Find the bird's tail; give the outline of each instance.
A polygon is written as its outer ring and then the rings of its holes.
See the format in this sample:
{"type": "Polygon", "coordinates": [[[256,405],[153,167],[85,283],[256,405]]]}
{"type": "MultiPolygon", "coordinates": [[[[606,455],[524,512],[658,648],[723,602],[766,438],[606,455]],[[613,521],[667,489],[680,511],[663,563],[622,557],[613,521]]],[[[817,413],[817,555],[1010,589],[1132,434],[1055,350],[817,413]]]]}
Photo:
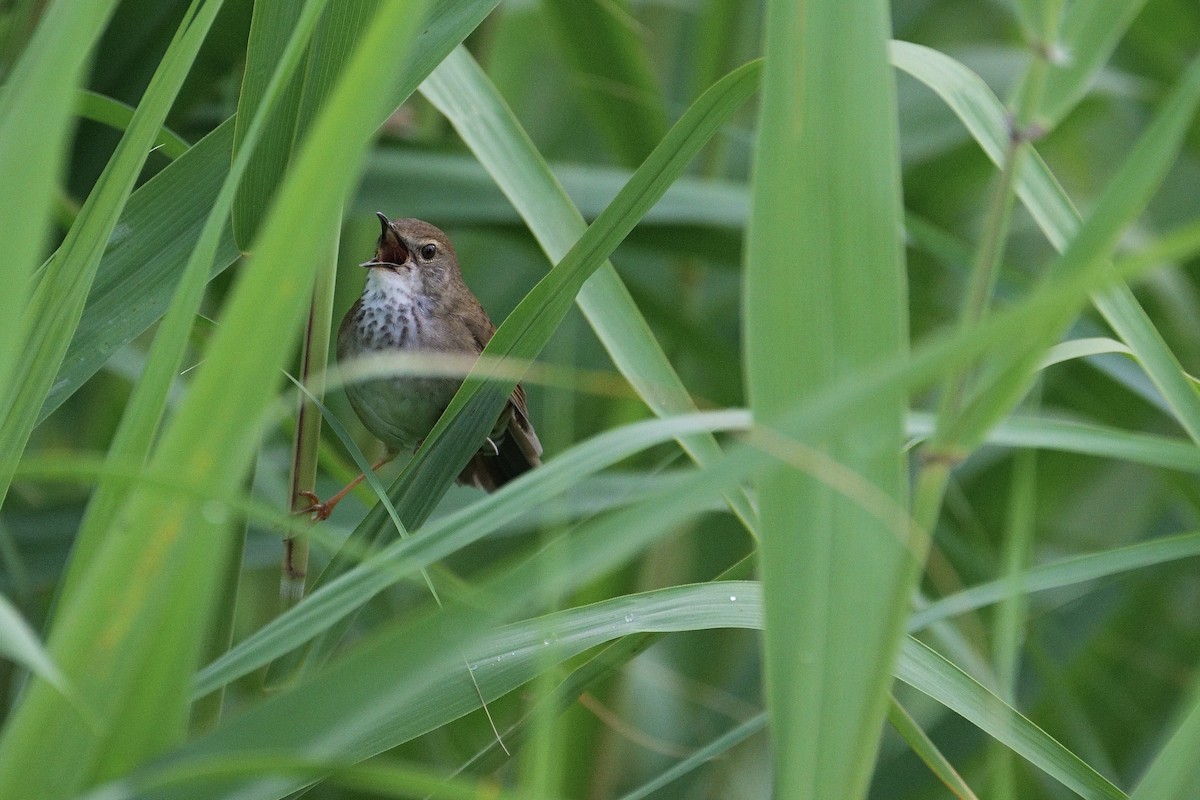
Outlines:
{"type": "Polygon", "coordinates": [[[542,452],[540,443],[527,417],[519,407],[512,407],[512,413],[508,424],[502,435],[494,438],[482,449],[473,456],[458,477],[457,482],[463,485],[472,485],[489,492],[499,488],[509,481],[541,464],[540,456],[542,452]]]}

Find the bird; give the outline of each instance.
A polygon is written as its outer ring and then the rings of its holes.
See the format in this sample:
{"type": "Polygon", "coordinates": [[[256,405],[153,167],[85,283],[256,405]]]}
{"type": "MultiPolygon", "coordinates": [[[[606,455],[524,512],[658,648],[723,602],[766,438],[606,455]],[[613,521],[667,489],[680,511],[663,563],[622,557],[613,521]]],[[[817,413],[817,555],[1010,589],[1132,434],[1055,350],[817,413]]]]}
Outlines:
{"type": "MultiPolygon", "coordinates": [[[[339,363],[379,353],[441,353],[478,356],[494,333],[495,325],[463,279],[456,252],[446,234],[431,223],[415,218],[390,219],[384,212],[376,212],[382,228],[373,258],[360,265],[368,270],[363,292],[345,315],[339,327],[336,350],[339,363]]],[[[460,377],[397,375],[349,383],[344,387],[351,406],[367,430],[386,445],[386,455],[372,466],[373,471],[394,458],[398,453],[419,448],[463,381],[460,377]]],[[[541,463],[542,447],[530,421],[525,391],[518,383],[490,433],[456,479],[458,483],[492,491],[541,463]]],[[[318,520],[327,519],[336,504],[364,478],[365,473],[324,503],[312,492],[300,492],[312,504],[304,510],[318,520]]]]}

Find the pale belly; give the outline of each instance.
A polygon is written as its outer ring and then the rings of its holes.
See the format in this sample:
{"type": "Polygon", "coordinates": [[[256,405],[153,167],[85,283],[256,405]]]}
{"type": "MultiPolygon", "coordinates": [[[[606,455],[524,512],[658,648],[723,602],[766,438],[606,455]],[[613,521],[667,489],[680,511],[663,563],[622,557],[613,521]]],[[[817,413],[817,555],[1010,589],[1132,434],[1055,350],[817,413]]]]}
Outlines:
{"type": "Polygon", "coordinates": [[[349,401],[366,428],[392,450],[398,451],[411,450],[424,440],[452,398],[460,382],[456,379],[409,377],[405,376],[360,382],[345,387],[349,401]]]}

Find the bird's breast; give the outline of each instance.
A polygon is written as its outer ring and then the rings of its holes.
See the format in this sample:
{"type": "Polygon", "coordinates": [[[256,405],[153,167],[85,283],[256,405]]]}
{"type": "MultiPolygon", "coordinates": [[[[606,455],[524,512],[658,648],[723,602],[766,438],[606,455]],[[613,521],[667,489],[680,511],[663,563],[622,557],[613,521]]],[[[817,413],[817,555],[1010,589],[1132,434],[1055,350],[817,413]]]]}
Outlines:
{"type": "Polygon", "coordinates": [[[382,298],[370,303],[365,297],[350,310],[339,332],[338,343],[338,357],[343,358],[369,353],[399,349],[408,350],[431,349],[431,341],[434,337],[437,321],[418,303],[411,302],[406,298],[382,298]]]}

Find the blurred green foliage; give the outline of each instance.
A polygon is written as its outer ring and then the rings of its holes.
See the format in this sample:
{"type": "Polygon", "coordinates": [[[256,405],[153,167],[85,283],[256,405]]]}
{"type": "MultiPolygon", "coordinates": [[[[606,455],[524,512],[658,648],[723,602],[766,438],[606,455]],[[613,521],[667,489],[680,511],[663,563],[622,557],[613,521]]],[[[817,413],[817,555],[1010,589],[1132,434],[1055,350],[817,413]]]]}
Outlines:
{"type": "MultiPolygon", "coordinates": [[[[53,646],[56,597],[95,478],[80,464],[108,449],[163,312],[228,165],[234,134],[224,123],[238,110],[254,1],[226,0],[166,117],[166,126],[194,147],[177,161],[151,151],[109,241],[82,321],[0,512],[0,591],[53,646]]],[[[524,797],[623,798],[764,709],[759,633],[692,622],[693,629],[623,642],[628,650],[553,701],[553,691],[587,656],[545,660],[534,679],[490,704],[389,749],[410,789],[369,788],[365,774],[318,784],[307,797],[424,796],[418,777],[462,773],[461,797],[486,797],[495,785],[524,797]],[[513,751],[510,759],[496,748],[493,722],[513,751]],[[534,722],[509,732],[532,707],[534,722]]],[[[602,211],[675,120],[716,80],[762,54],[764,3],[744,0],[505,0],[494,10],[456,0],[431,4],[452,14],[487,16],[461,38],[589,222],[602,211]]],[[[1150,436],[1150,459],[1126,458],[1115,445],[1087,452],[1067,434],[1057,443],[998,436],[968,454],[950,475],[916,604],[1004,576],[1018,489],[1028,503],[1028,564],[1045,564],[1200,529],[1196,466],[1167,465],[1165,451],[1195,445],[1138,361],[1112,349],[1045,368],[1015,418],[1086,424],[1150,436]],[[1016,455],[1038,449],[1031,482],[1022,485],[1016,455]]],[[[1132,791],[1191,706],[1200,654],[1200,581],[1194,556],[1022,596],[1015,624],[988,607],[939,623],[919,636],[1124,791],[1132,791]],[[994,655],[1003,636],[1017,637],[1015,663],[997,666],[994,655]],[[1011,667],[1011,695],[996,676],[1011,667]]],[[[745,407],[743,238],[748,220],[758,111],[753,102],[736,113],[612,255],[611,263],[700,410],[745,407]]],[[[517,211],[431,103],[416,93],[383,122],[343,209],[333,325],[357,296],[378,227],[372,212],[427,218],[451,234],[470,287],[499,324],[552,266],[517,211]]],[[[896,70],[911,344],[915,349],[956,329],[999,172],[951,109],[919,80],[896,70]]],[[[1200,47],[1200,7],[1192,0],[1145,0],[1073,106],[1032,143],[1085,219],[1200,47]]],[[[493,535],[452,552],[430,572],[458,600],[588,522],[672,491],[692,473],[687,458],[669,438],[503,523],[493,535]]],[[[633,557],[543,598],[512,619],[656,589],[710,581],[756,551],[756,541],[714,492],[633,557]]],[[[652,418],[580,311],[570,310],[539,360],[568,369],[567,385],[527,380],[531,412],[549,459],[622,425],[652,418]]],[[[897,0],[890,5],[894,37],[945,53],[979,75],[999,98],[1011,102],[1040,50],[1013,3],[996,0],[897,0]]],[[[98,38],[82,88],[136,106],[189,8],[182,0],[122,0],[98,38]]],[[[979,797],[1058,798],[1073,794],[1022,759],[1000,757],[992,735],[903,684],[895,696],[979,797]]],[[[1155,331],[1189,374],[1200,375],[1200,263],[1194,243],[1160,257],[1131,284],[1155,331]]],[[[392,643],[458,626],[483,640],[490,618],[436,617],[420,579],[393,584],[363,607],[328,675],[355,675],[347,665],[411,621],[392,643]]],[[[1122,234],[1115,256],[1138,256],[1174,232],[1195,242],[1200,215],[1200,124],[1193,120],[1174,164],[1149,205],[1122,234]]],[[[232,638],[242,642],[279,615],[280,527],[258,517],[245,526],[245,560],[214,590],[236,601],[232,638]]],[[[754,798],[771,796],[769,734],[757,731],[648,796],[656,798],[754,798]]],[[[113,156],[122,131],[74,117],[41,258],[51,256],[113,156]]],[[[252,248],[225,231],[183,370],[166,404],[169,421],[185,399],[252,248]]],[[[1008,229],[992,310],[1016,309],[1043,282],[1056,252],[1019,202],[1008,229]]],[[[280,511],[286,509],[295,402],[279,380],[284,409],[262,423],[246,500],[280,511]]],[[[885,726],[869,796],[881,800],[951,797],[902,736],[885,726]]],[[[9,80],[49,2],[0,3],[0,80],[9,80]]],[[[227,721],[283,712],[262,699],[260,670],[229,685],[215,739],[227,748],[241,733],[227,721]]],[[[313,575],[376,501],[366,490],[346,501],[316,538],[313,575]]],[[[318,492],[328,496],[353,474],[352,461],[326,430],[318,492]]],[[[0,660],[0,735],[20,704],[29,676],[11,661],[0,660]]],[[[1067,338],[1118,337],[1090,306],[1072,320],[1067,338]]],[[[369,456],[377,449],[339,391],[326,400],[369,456]]],[[[313,721],[330,748],[287,753],[341,765],[337,722],[313,721]]],[[[198,722],[178,746],[185,757],[224,754],[198,722]]],[[[478,492],[450,489],[429,524],[481,502],[478,492]]],[[[222,796],[218,777],[201,775],[174,796],[222,796]]],[[[291,339],[267,343],[295,373],[299,329],[291,339]]],[[[936,389],[922,385],[910,404],[920,411],[939,407],[936,389]]],[[[1031,4],[1078,13],[1084,2],[1031,4]]],[[[443,654],[466,646],[447,633],[443,654]]],[[[379,120],[352,120],[367,136],[379,120]]],[[[343,700],[329,690],[330,715],[343,700]]],[[[465,667],[444,680],[465,682],[465,667]]],[[[1055,58],[1081,57],[1064,46],[1055,58]]]]}

